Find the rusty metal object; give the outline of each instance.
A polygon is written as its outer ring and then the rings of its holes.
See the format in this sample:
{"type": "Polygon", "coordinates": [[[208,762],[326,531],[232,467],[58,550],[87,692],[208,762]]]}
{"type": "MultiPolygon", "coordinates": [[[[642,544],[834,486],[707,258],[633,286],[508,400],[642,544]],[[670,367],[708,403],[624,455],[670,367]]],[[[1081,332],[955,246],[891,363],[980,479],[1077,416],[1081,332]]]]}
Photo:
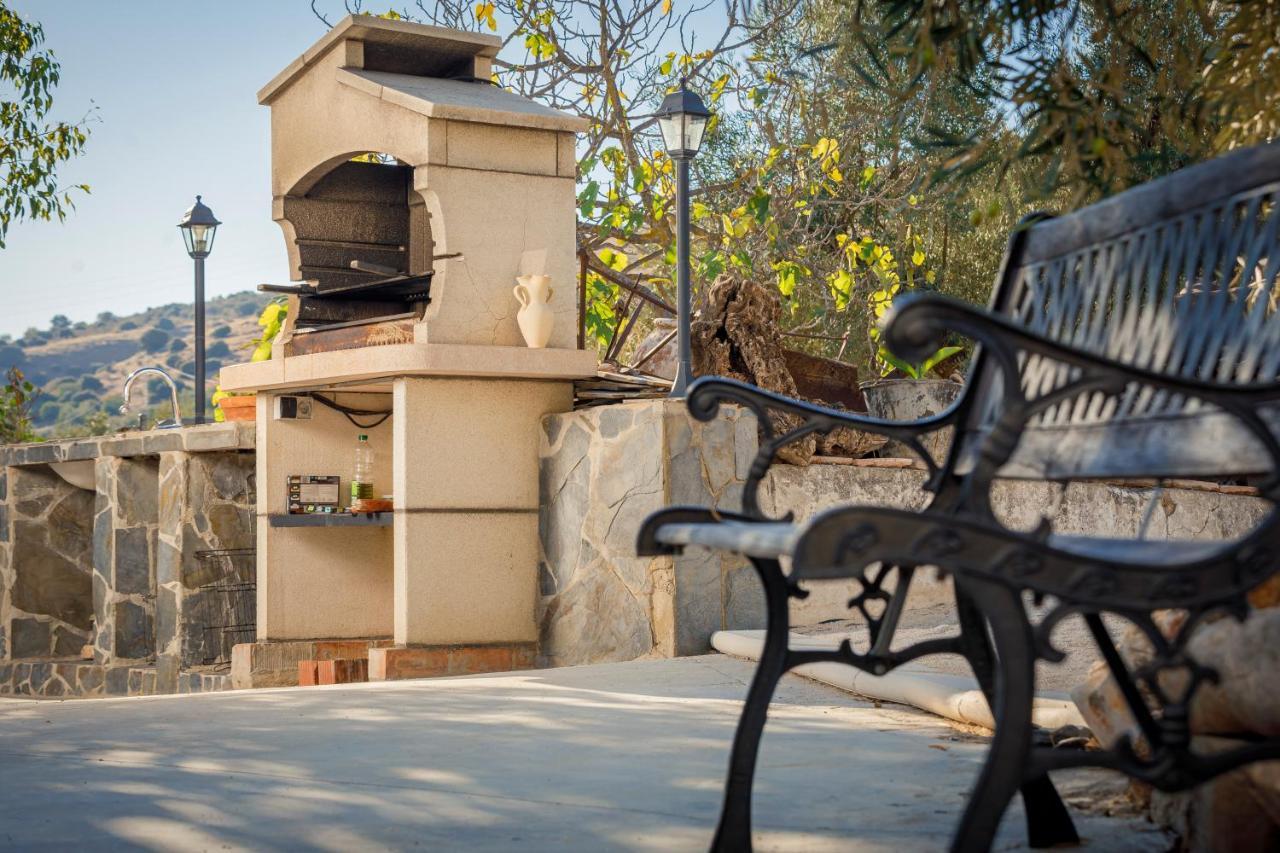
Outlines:
{"type": "Polygon", "coordinates": [[[858,370],[854,365],[790,349],[783,349],[783,357],[787,368],[794,380],[799,394],[803,398],[824,403],[857,412],[866,412],[866,404],[859,386],[858,370]]]}

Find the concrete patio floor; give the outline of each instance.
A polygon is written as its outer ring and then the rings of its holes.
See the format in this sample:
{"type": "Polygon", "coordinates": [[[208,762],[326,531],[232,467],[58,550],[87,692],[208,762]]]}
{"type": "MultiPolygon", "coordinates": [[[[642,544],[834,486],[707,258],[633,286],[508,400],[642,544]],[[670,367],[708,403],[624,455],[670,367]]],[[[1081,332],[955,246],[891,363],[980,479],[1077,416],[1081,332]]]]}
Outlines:
{"type": "MultiPolygon", "coordinates": [[[[60,701],[0,700],[0,848],[339,850],[705,850],[714,827],[729,744],[753,664],[719,655],[422,681],[107,700],[60,701]]],[[[944,850],[986,745],[929,715],[891,706],[877,708],[823,685],[788,675],[780,689],[762,749],[755,804],[758,850],[944,850]]],[[[1076,813],[1090,850],[1165,850],[1169,840],[1142,820],[1076,813]]],[[[1062,786],[1068,800],[1098,799],[1100,773],[1068,774],[1062,786]]],[[[997,849],[1020,849],[1025,842],[1020,806],[1016,803],[1006,817],[997,849]]]]}

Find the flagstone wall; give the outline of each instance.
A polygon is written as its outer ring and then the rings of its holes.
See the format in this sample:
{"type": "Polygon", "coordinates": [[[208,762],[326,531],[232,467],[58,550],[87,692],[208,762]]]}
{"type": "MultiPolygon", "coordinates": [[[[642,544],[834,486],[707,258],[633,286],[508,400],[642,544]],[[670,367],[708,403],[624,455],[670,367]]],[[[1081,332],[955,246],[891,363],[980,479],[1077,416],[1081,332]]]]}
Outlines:
{"type": "Polygon", "coordinates": [[[755,418],[734,408],[707,425],[690,419],[682,402],[660,400],[619,404],[544,417],[540,454],[541,476],[540,529],[543,556],[539,566],[539,625],[543,663],[555,666],[705,652],[710,633],[725,627],[763,627],[763,605],[755,578],[740,559],[704,552],[674,557],[636,558],[636,532],[648,513],[673,503],[736,507],[756,441],[755,418]]]}
{"type": "Polygon", "coordinates": [[[45,465],[31,468],[15,468],[0,476],[0,492],[7,497],[2,512],[7,522],[0,527],[4,561],[0,561],[0,607],[8,614],[0,633],[0,658],[78,655],[85,644],[90,643],[94,616],[90,556],[92,539],[93,495],[68,484],[45,465]]]}
{"type": "Polygon", "coordinates": [[[228,424],[0,448],[0,692],[33,695],[139,695],[225,688],[232,644],[252,641],[256,488],[253,424],[228,424]],[[73,486],[50,466],[72,461],[92,474],[92,488],[73,486]],[[80,655],[85,646],[92,648],[92,664],[80,655]]]}
{"type": "MultiPolygon", "coordinates": [[[[758,445],[754,417],[731,406],[723,407],[717,420],[704,424],[690,419],[682,403],[656,399],[544,417],[540,464],[542,477],[539,623],[544,664],[567,665],[708,652],[711,633],[721,629],[753,629],[765,626],[762,596],[755,574],[743,559],[692,547],[678,557],[636,558],[634,548],[637,529],[648,514],[670,504],[710,505],[739,510],[742,483],[758,445]]],[[[1030,529],[1047,516],[1058,532],[1121,537],[1135,537],[1146,519],[1147,538],[1221,539],[1243,535],[1263,517],[1269,505],[1241,489],[1182,481],[1156,495],[1142,484],[1079,482],[1065,489],[1053,484],[1020,481],[997,483],[992,499],[997,513],[1011,528],[1030,529]]],[[[760,487],[761,510],[773,518],[792,511],[801,521],[832,505],[849,503],[917,508],[925,505],[924,472],[908,468],[870,468],[838,463],[803,466],[776,464],[760,487]]],[[[857,580],[810,583],[808,598],[791,603],[792,624],[798,627],[851,616],[845,605],[857,589],[857,580]]],[[[922,572],[913,584],[907,607],[923,607],[950,600],[950,582],[922,572]]]]}

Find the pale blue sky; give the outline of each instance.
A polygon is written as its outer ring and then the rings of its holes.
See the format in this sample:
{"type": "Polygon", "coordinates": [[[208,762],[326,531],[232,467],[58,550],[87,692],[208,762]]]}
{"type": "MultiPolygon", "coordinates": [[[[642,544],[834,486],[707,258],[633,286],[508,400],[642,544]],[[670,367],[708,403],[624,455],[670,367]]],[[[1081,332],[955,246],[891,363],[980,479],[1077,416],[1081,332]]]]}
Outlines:
{"type": "Polygon", "coordinates": [[[59,119],[76,119],[96,104],[98,108],[86,154],[64,167],[64,183],[90,183],[92,194],[78,198],[77,209],[65,223],[27,222],[10,228],[7,248],[0,251],[0,333],[18,334],[31,325],[46,327],[51,316],[62,313],[74,320],[91,320],[102,310],[127,313],[155,305],[192,300],[192,263],[185,253],[176,223],[198,192],[223,222],[206,269],[209,295],[243,291],[265,281],[285,282],[288,276],[282,235],[271,217],[268,109],[256,104],[255,92],[325,31],[305,0],[218,0],[204,3],[82,0],[10,0],[20,15],[42,21],[49,46],[62,64],[63,77],[54,99],[59,119]]]}
{"type": "MultiPolygon", "coordinates": [[[[86,153],[62,167],[61,184],[90,183],[91,195],[77,194],[77,208],[65,222],[22,222],[10,228],[7,248],[0,250],[0,332],[18,336],[29,326],[45,327],[56,313],[88,322],[103,310],[125,315],[152,306],[192,300],[192,262],[186,255],[176,223],[199,193],[222,222],[207,268],[207,296],[250,290],[260,283],[288,281],[283,235],[271,219],[269,112],[256,102],[256,92],[324,33],[324,25],[313,15],[308,0],[111,0],[6,0],[20,15],[43,23],[47,43],[62,64],[62,80],[55,94],[55,114],[61,120],[78,120],[96,105],[86,153]]],[[[696,43],[701,21],[716,33],[723,24],[724,9],[717,0],[701,0],[692,7],[691,30],[696,43]]],[[[335,23],[343,13],[339,0],[320,3],[335,23]]],[[[675,32],[659,48],[678,48],[675,32]]]]}

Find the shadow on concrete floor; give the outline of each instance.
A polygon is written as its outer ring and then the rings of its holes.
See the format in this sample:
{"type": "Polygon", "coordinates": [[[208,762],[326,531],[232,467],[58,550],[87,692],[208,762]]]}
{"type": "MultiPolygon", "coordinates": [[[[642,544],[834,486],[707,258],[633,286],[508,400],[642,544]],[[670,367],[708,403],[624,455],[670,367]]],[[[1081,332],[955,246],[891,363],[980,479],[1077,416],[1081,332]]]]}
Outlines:
{"type": "MultiPolygon", "coordinates": [[[[131,849],[214,849],[705,850],[714,828],[728,748],[753,665],[723,655],[423,681],[56,703],[12,700],[0,702],[0,847],[72,846],[131,849]]],[[[789,675],[780,688],[762,749],[755,805],[759,850],[935,850],[945,847],[986,745],[924,714],[893,707],[875,708],[832,688],[789,675]]],[[[1164,850],[1167,839],[1139,821],[1084,816],[1080,825],[1093,850],[1164,850]]],[[[1006,818],[999,847],[1018,849],[1024,842],[1019,805],[1006,818]]]]}

